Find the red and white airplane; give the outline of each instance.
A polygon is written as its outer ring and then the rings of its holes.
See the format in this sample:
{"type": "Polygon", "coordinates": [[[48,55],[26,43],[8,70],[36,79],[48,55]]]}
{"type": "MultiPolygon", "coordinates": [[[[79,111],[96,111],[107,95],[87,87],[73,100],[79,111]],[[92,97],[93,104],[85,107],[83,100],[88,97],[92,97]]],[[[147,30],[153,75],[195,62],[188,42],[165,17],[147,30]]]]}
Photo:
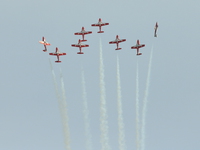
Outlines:
{"type": "Polygon", "coordinates": [[[140,44],[140,41],[138,39],[136,45],[131,47],[131,49],[137,49],[137,54],[135,55],[142,55],[142,53],[139,53],[139,48],[141,48],[145,46],[145,44],[140,44]]]}
{"type": "Polygon", "coordinates": [[[46,52],[47,50],[46,46],[49,46],[51,44],[47,42],[46,41],[44,37],[42,37],[42,41],[39,41],[39,43],[43,44],[45,49],[42,51],[46,52]]]}
{"type": "Polygon", "coordinates": [[[58,60],[54,62],[60,63],[62,61],[59,60],[59,56],[66,55],[66,53],[63,53],[59,51],[57,47],[56,48],[56,52],[54,53],[49,53],[49,55],[53,55],[58,57],[57,58],[58,60]]]}
{"type": "Polygon", "coordinates": [[[79,32],[74,33],[74,35],[82,35],[82,39],[81,42],[88,41],[84,39],[84,35],[89,34],[93,33],[91,32],[93,31],[85,31],[85,29],[86,28],[82,27],[82,30],[79,32]]]}
{"type": "Polygon", "coordinates": [[[119,39],[119,37],[120,36],[116,35],[116,39],[114,41],[110,41],[109,44],[117,44],[117,47],[115,50],[119,50],[122,49],[118,47],[120,45],[118,44],[127,40],[125,39],[119,39]]]}
{"type": "Polygon", "coordinates": [[[104,31],[101,31],[101,27],[107,25],[109,25],[109,23],[106,23],[102,22],[101,18],[100,17],[98,23],[90,25],[93,26],[99,26],[99,31],[96,33],[104,33],[104,31]]]}
{"type": "Polygon", "coordinates": [[[154,36],[155,37],[157,37],[157,33],[158,23],[156,21],[156,24],[154,28],[155,29],[154,36]]]}
{"type": "Polygon", "coordinates": [[[88,47],[90,46],[86,44],[82,44],[80,39],[79,38],[78,44],[73,44],[70,46],[75,47],[79,47],[80,52],[77,52],[77,54],[84,54],[82,51],[82,47],[88,47]]]}

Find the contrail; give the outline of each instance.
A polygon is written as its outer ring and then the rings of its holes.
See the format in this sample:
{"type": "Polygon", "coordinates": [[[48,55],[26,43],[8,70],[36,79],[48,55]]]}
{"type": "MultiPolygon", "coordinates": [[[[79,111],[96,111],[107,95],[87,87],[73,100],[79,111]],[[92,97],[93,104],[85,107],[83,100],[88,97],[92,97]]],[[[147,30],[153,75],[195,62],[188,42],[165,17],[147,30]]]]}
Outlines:
{"type": "Polygon", "coordinates": [[[83,67],[82,70],[82,93],[84,108],[84,117],[85,127],[86,143],[86,150],[90,150],[94,149],[92,147],[92,136],[90,130],[90,125],[89,114],[88,103],[86,90],[86,86],[84,74],[83,67]]]}
{"type": "Polygon", "coordinates": [[[118,111],[118,119],[119,135],[119,140],[118,138],[119,144],[119,150],[124,150],[126,149],[125,138],[124,128],[123,115],[122,107],[121,96],[122,98],[121,91],[120,75],[119,61],[118,54],[117,57],[117,95],[118,111]]]}
{"type": "Polygon", "coordinates": [[[140,58],[137,58],[136,69],[136,149],[139,150],[140,148],[140,121],[139,116],[140,118],[139,111],[139,70],[138,59],[140,58]]]}
{"type": "Polygon", "coordinates": [[[151,67],[152,63],[153,51],[153,45],[152,47],[150,57],[148,69],[147,79],[145,92],[144,97],[143,103],[142,118],[141,134],[141,150],[144,150],[145,148],[145,128],[146,122],[145,118],[146,120],[147,105],[148,100],[147,97],[148,99],[149,89],[150,83],[151,67]]]}
{"type": "Polygon", "coordinates": [[[109,140],[108,133],[108,126],[107,117],[106,100],[105,86],[104,75],[104,69],[103,60],[102,51],[102,47],[101,38],[100,41],[100,65],[99,69],[100,77],[100,124],[101,136],[101,140],[102,150],[110,150],[109,140]]]}

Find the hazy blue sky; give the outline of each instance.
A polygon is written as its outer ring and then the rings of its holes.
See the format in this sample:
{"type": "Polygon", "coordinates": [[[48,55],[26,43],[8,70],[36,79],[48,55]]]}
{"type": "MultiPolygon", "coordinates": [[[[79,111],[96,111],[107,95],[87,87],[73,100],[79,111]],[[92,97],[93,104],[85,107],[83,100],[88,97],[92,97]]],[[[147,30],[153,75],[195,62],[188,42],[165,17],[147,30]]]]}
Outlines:
{"type": "Polygon", "coordinates": [[[116,56],[119,55],[124,120],[127,150],[136,150],[135,115],[135,100],[136,60],[139,60],[139,77],[140,101],[143,101],[151,48],[153,44],[153,55],[151,76],[146,119],[146,150],[198,150],[200,146],[200,122],[199,118],[200,110],[200,81],[199,60],[200,50],[199,46],[200,34],[199,1],[195,0],[191,1],[155,0],[149,1],[115,0],[74,0],[70,1],[64,0],[10,0],[1,2],[0,9],[0,30],[1,42],[0,68],[1,72],[0,79],[0,146],[0,150],[64,150],[63,133],[60,114],[48,58],[51,59],[59,83],[60,85],[60,67],[63,73],[67,99],[71,145],[71,150],[86,150],[85,145],[81,75],[81,64],[84,68],[92,137],[93,149],[101,150],[100,137],[100,100],[99,77],[99,38],[102,42],[105,76],[107,108],[108,112],[109,140],[112,150],[119,150],[118,143],[116,71],[116,56]],[[72,48],[71,44],[76,43],[81,36],[73,35],[80,30],[83,25],[86,30],[93,31],[93,34],[85,36],[90,47],[83,49],[85,55],[77,55],[78,48],[72,48]],[[51,44],[48,48],[48,52],[54,52],[57,46],[61,52],[67,52],[66,56],[61,57],[62,64],[54,64],[56,58],[43,52],[43,45],[37,43],[44,35],[51,44]],[[126,38],[126,42],[120,44],[122,51],[115,51],[115,45],[108,45],[109,41],[114,40],[117,33],[120,38],[126,38]],[[105,33],[97,34],[98,28],[90,26],[102,17],[103,22],[110,22],[109,26],[103,27],[105,33]],[[142,55],[138,57],[135,51],[129,48],[135,44],[137,39],[146,45],[141,51],[142,55]],[[153,37],[155,21],[159,24],[157,39],[153,37]]]}

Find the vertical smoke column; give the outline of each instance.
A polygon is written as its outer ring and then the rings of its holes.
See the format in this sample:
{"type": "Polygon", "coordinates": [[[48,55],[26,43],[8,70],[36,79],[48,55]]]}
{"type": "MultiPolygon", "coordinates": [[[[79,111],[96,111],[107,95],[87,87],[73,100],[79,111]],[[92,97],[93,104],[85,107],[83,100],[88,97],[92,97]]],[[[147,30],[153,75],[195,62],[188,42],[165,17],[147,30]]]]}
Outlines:
{"type": "MultiPolygon", "coordinates": [[[[63,90],[62,93],[64,94],[63,99],[61,99],[60,95],[59,94],[58,85],[56,81],[56,78],[55,73],[52,66],[50,59],[49,60],[50,66],[53,78],[55,90],[56,92],[56,94],[58,101],[61,117],[62,125],[63,125],[64,135],[65,149],[67,150],[71,150],[70,145],[69,133],[68,120],[66,113],[66,101],[64,100],[62,100],[66,98],[65,93],[63,93],[63,90]]],[[[64,89],[63,79],[61,79],[62,89],[64,89]]]]}
{"type": "Polygon", "coordinates": [[[86,143],[86,150],[92,150],[92,136],[90,130],[90,125],[89,114],[88,103],[87,99],[86,86],[84,74],[83,67],[82,69],[82,95],[83,99],[84,111],[84,117],[85,127],[86,143]]]}
{"type": "Polygon", "coordinates": [[[119,150],[124,150],[126,149],[125,138],[124,128],[123,115],[122,105],[121,96],[122,98],[121,91],[120,75],[119,60],[118,55],[117,57],[117,96],[118,112],[118,119],[119,135],[119,150]]]}
{"type": "Polygon", "coordinates": [[[138,59],[140,58],[137,58],[136,69],[136,149],[139,150],[140,148],[140,123],[139,116],[140,118],[139,111],[139,70],[138,59]]]}
{"type": "Polygon", "coordinates": [[[101,138],[102,150],[110,150],[109,140],[108,133],[108,126],[107,117],[106,100],[105,86],[104,75],[104,69],[103,60],[102,51],[102,47],[101,38],[100,40],[100,64],[99,68],[100,78],[100,122],[101,138]]]}
{"type": "Polygon", "coordinates": [[[61,87],[62,93],[62,98],[59,104],[60,106],[61,114],[62,118],[62,122],[64,131],[65,144],[66,150],[71,150],[70,145],[70,136],[69,125],[68,121],[67,108],[66,97],[64,83],[63,77],[61,69],[60,70],[61,87]]]}
{"type": "Polygon", "coordinates": [[[145,92],[144,96],[143,105],[142,116],[142,120],[141,135],[141,150],[144,150],[145,148],[145,130],[146,120],[147,104],[148,100],[147,97],[148,99],[149,89],[150,83],[151,67],[152,63],[153,51],[153,45],[152,47],[150,57],[148,69],[147,79],[145,92]]]}

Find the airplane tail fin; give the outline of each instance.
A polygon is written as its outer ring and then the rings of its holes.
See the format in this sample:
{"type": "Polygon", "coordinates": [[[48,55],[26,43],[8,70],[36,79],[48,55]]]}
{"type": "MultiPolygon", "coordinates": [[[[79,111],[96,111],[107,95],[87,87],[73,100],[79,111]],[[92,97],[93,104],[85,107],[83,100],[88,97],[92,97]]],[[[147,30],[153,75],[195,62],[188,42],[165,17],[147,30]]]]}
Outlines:
{"type": "Polygon", "coordinates": [[[138,53],[137,55],[140,56],[138,55],[142,55],[142,53],[138,53]]]}

